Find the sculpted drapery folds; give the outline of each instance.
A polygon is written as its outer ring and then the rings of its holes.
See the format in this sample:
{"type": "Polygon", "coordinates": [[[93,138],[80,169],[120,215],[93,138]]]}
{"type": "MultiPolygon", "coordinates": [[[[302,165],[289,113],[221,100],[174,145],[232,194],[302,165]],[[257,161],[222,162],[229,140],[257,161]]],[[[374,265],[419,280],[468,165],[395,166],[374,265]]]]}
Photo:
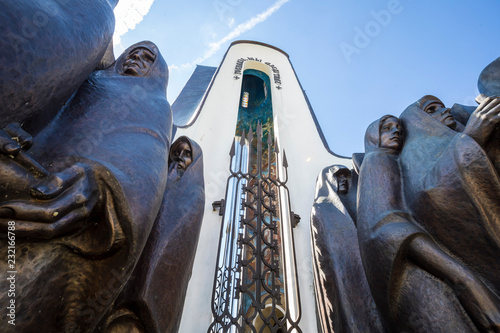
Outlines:
{"type": "Polygon", "coordinates": [[[0,41],[0,103],[0,129],[13,122],[21,123],[24,129],[34,136],[48,124],[63,105],[86,79],[93,69],[98,66],[111,42],[114,29],[114,20],[113,9],[118,1],[112,0],[18,0],[14,1],[1,1],[0,6],[0,30],[2,34],[0,41]]]}
{"type": "Polygon", "coordinates": [[[482,276],[496,292],[500,293],[500,265],[497,259],[500,248],[500,180],[488,153],[483,148],[489,144],[488,136],[493,134],[490,124],[481,124],[478,120],[479,116],[489,110],[495,112],[495,104],[482,103],[471,116],[465,128],[458,127],[453,129],[429,114],[426,105],[438,105],[439,109],[434,113],[448,113],[440,100],[432,96],[426,96],[410,106],[402,113],[401,118],[408,132],[406,142],[401,155],[401,162],[405,183],[405,196],[408,204],[417,221],[437,240],[441,243],[453,254],[482,276]]]}
{"type": "MultiPolygon", "coordinates": [[[[71,331],[77,328],[84,332],[91,332],[122,289],[139,257],[161,206],[168,175],[168,157],[172,124],[171,111],[165,95],[168,76],[168,69],[156,46],[149,42],[141,42],[131,47],[108,69],[95,72],[85,81],[54,121],[36,136],[30,154],[51,174],[37,179],[28,171],[18,171],[17,177],[28,179],[16,200],[3,200],[1,204],[1,226],[5,231],[8,220],[15,220],[18,251],[17,270],[25,279],[18,279],[16,299],[18,315],[15,330],[34,331],[42,322],[46,331],[71,331]]],[[[1,281],[2,293],[9,289],[1,281]]]]}
{"type": "Polygon", "coordinates": [[[182,136],[172,144],[169,157],[169,172],[167,186],[160,210],[147,242],[145,248],[130,280],[116,302],[115,307],[103,324],[102,332],[129,332],[135,329],[139,332],[177,332],[182,313],[185,296],[193,264],[200,231],[204,207],[204,193],[203,160],[201,149],[194,141],[182,136]]]}
{"type": "Polygon", "coordinates": [[[355,213],[357,181],[357,175],[344,166],[335,165],[324,169],[318,177],[314,203],[311,215],[311,227],[316,299],[319,322],[323,332],[385,332],[384,327],[370,291],[364,272],[360,256],[355,223],[355,216],[348,207],[353,203],[355,213]]]}
{"type": "MultiPolygon", "coordinates": [[[[361,167],[358,191],[358,236],[363,264],[373,297],[382,316],[390,329],[394,331],[420,331],[438,332],[461,331],[495,331],[499,329],[500,311],[500,303],[497,296],[490,290],[474,271],[449,255],[448,250],[437,243],[412,215],[405,202],[403,180],[406,176],[400,162],[399,152],[403,145],[403,132],[411,132],[412,123],[407,123],[404,130],[399,120],[391,116],[386,116],[370,125],[365,136],[366,155],[361,167]]],[[[405,142],[403,150],[408,148],[405,142]]]]}

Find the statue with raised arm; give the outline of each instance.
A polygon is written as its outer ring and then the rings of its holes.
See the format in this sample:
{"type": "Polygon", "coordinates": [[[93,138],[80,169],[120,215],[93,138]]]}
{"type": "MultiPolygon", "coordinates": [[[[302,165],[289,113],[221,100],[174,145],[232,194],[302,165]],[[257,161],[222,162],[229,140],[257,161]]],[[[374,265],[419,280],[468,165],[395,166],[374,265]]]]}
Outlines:
{"type": "Polygon", "coordinates": [[[407,149],[407,142],[403,145],[405,134],[412,131],[413,123],[405,123],[405,129],[398,118],[391,116],[385,116],[370,125],[366,132],[365,143],[366,154],[360,169],[358,191],[358,236],[363,264],[373,297],[382,316],[390,331],[463,332],[473,332],[477,331],[496,332],[500,329],[500,299],[476,271],[451,255],[447,247],[441,245],[420,223],[406,204],[403,182],[406,177],[405,168],[400,165],[404,155],[399,156],[401,151],[407,149]]]}
{"type": "Polygon", "coordinates": [[[404,177],[404,192],[407,204],[415,218],[436,240],[442,244],[455,256],[479,274],[493,289],[496,293],[500,293],[500,265],[496,259],[500,250],[500,179],[494,163],[495,156],[486,148],[496,131],[495,127],[500,123],[500,98],[486,98],[471,115],[465,126],[455,122],[449,111],[439,99],[433,96],[425,96],[417,102],[411,105],[402,113],[401,118],[407,130],[407,138],[401,154],[401,164],[404,177]]]}
{"type": "MultiPolygon", "coordinates": [[[[454,119],[464,125],[471,126],[478,123],[478,116],[485,117],[486,122],[492,122],[492,124],[483,129],[486,131],[483,134],[481,128],[477,134],[471,133],[467,133],[479,143],[488,156],[491,162],[494,166],[498,174],[500,174],[500,127],[498,127],[498,121],[494,119],[495,110],[488,111],[492,105],[485,109],[486,105],[491,103],[482,103],[488,101],[492,102],[495,98],[500,96],[500,58],[498,58],[486,66],[480,74],[478,80],[478,88],[480,95],[476,98],[476,102],[483,105],[482,109],[487,112],[478,112],[473,116],[470,124],[468,123],[476,108],[476,107],[454,104],[451,109],[451,113],[454,119]],[[478,137],[484,134],[484,137],[478,137]],[[497,125],[495,127],[495,121],[497,125]]],[[[498,108],[496,113],[498,116],[498,108]]],[[[468,129],[473,131],[473,128],[468,129]]]]}

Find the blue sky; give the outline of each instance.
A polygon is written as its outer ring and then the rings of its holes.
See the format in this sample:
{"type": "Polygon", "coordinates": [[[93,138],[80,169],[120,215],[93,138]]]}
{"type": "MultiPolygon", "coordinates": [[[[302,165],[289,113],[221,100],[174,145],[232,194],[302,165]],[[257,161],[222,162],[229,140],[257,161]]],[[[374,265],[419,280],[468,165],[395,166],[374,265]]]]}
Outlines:
{"type": "Polygon", "coordinates": [[[218,66],[231,41],[242,39],[259,41],[273,45],[286,51],[307,94],[330,147],[336,153],[347,156],[364,150],[363,143],[364,132],[369,123],[385,114],[399,115],[407,106],[426,94],[438,95],[449,107],[455,103],[475,105],[474,98],[477,94],[477,79],[481,70],[500,55],[498,14],[500,10],[500,0],[444,0],[440,1],[420,0],[251,0],[187,0],[176,2],[161,0],[120,0],[121,10],[128,8],[133,15],[124,17],[125,22],[141,22],[124,34],[120,22],[120,41],[115,46],[116,55],[131,44],[146,39],[156,43],[170,67],[168,99],[172,103],[194,70],[194,64],[218,66]]]}

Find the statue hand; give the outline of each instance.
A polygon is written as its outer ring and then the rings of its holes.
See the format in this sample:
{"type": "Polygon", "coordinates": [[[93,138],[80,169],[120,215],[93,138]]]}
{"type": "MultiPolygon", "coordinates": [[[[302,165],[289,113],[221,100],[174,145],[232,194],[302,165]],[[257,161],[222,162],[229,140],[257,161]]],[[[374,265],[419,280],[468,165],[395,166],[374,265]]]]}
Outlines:
{"type": "Polygon", "coordinates": [[[34,139],[17,124],[11,124],[0,130],[0,203],[7,200],[22,199],[26,199],[30,197],[30,188],[38,182],[37,178],[49,173],[29,155],[24,151],[30,148],[34,139]]]}
{"type": "Polygon", "coordinates": [[[3,202],[0,206],[0,231],[5,231],[9,220],[16,220],[16,235],[20,237],[39,238],[49,239],[83,229],[88,225],[87,220],[99,201],[100,197],[100,191],[93,171],[90,166],[78,163],[58,173],[50,175],[38,184],[31,188],[31,199],[25,200],[16,200],[3,202]]]}
{"type": "Polygon", "coordinates": [[[463,132],[474,139],[480,146],[484,147],[484,146],[496,128],[500,123],[500,97],[486,97],[471,115],[463,132]]]}
{"type": "Polygon", "coordinates": [[[21,128],[19,124],[14,123],[9,125],[2,130],[0,130],[0,153],[6,155],[11,155],[15,156],[22,150],[28,150],[32,146],[33,140],[32,136],[30,135],[21,128]]]}

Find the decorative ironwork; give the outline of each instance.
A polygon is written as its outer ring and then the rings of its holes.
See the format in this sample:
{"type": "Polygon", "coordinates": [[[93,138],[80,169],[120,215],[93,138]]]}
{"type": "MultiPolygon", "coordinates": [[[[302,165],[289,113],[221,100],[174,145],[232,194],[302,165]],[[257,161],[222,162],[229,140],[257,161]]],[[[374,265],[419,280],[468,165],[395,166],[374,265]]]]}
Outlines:
{"type": "Polygon", "coordinates": [[[262,125],[258,122],[255,137],[251,128],[246,138],[244,131],[241,137],[235,138],[230,153],[231,158],[230,175],[228,179],[226,193],[212,299],[213,321],[207,332],[274,332],[278,333],[293,332],[302,332],[298,325],[301,315],[292,228],[295,218],[290,209],[288,189],[285,185],[288,177],[286,155],[284,151],[281,159],[277,143],[273,143],[269,134],[263,148],[263,138],[262,125]]]}

